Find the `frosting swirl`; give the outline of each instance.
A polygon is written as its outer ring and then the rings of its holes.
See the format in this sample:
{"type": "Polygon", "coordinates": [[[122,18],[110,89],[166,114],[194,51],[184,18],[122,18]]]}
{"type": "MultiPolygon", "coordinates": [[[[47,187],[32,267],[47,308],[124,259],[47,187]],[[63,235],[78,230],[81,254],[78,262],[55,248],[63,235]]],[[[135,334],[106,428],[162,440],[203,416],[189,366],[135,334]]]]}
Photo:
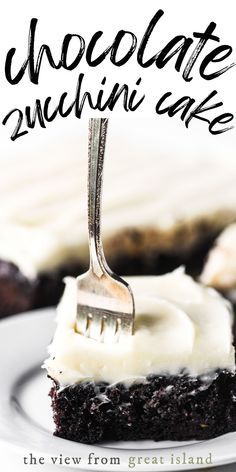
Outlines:
{"type": "Polygon", "coordinates": [[[234,349],[232,343],[232,315],[229,303],[224,300],[218,293],[195,282],[181,268],[173,272],[162,276],[146,276],[126,277],[127,282],[131,285],[134,294],[136,310],[135,323],[135,332],[133,336],[121,338],[117,344],[100,343],[81,335],[75,331],[76,310],[76,280],[72,278],[67,278],[65,291],[58,308],[57,329],[52,343],[49,349],[50,358],[44,363],[50,375],[62,385],[68,385],[85,379],[102,380],[112,383],[120,381],[127,382],[151,374],[171,374],[176,375],[183,370],[191,375],[202,375],[218,369],[224,369],[235,370],[234,349]]]}

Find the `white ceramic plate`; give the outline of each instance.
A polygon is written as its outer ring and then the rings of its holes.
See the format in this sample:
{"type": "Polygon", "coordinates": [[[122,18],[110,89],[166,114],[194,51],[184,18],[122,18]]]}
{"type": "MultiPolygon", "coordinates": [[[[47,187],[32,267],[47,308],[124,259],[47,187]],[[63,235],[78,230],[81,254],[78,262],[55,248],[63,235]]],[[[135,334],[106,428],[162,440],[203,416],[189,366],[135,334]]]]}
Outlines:
{"type": "Polygon", "coordinates": [[[207,458],[211,452],[213,466],[234,462],[236,458],[236,433],[229,434],[210,441],[185,443],[166,442],[158,443],[150,441],[104,444],[89,446],[68,441],[52,436],[53,426],[50,408],[50,401],[47,395],[50,387],[50,382],[46,377],[46,372],[39,368],[47,354],[46,348],[52,337],[55,327],[53,319],[55,314],[53,309],[46,309],[13,317],[0,322],[0,377],[1,381],[0,394],[0,441],[27,457],[30,452],[38,458],[43,457],[47,463],[53,464],[52,458],[58,457],[56,464],[89,470],[104,471],[120,470],[125,471],[131,470],[148,471],[154,470],[167,471],[194,469],[210,466],[208,464],[190,463],[183,464],[185,454],[187,462],[191,456],[196,463],[198,457],[207,458]],[[91,457],[100,457],[96,464],[87,462],[90,453],[95,454],[91,457]],[[81,458],[79,465],[73,462],[73,458],[81,458]],[[120,466],[114,463],[114,457],[120,460],[120,466]],[[67,456],[70,463],[65,464],[64,460],[67,456]],[[147,464],[159,459],[159,463],[147,464]],[[181,463],[176,463],[179,457],[181,463]],[[171,463],[172,456],[175,463],[171,463]]]}

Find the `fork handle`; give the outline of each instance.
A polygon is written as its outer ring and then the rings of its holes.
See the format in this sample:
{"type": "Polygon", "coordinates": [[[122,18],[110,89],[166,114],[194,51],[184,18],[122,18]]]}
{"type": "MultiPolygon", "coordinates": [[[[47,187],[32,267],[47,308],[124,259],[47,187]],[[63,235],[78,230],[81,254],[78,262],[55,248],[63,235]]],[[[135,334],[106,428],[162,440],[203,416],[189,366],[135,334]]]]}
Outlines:
{"type": "Polygon", "coordinates": [[[89,241],[90,263],[90,268],[96,276],[100,278],[105,273],[109,270],[105,258],[102,245],[100,225],[101,223],[101,199],[102,191],[103,169],[105,148],[108,120],[107,118],[93,118],[89,120],[89,127],[88,170],[88,225],[89,241]]]}

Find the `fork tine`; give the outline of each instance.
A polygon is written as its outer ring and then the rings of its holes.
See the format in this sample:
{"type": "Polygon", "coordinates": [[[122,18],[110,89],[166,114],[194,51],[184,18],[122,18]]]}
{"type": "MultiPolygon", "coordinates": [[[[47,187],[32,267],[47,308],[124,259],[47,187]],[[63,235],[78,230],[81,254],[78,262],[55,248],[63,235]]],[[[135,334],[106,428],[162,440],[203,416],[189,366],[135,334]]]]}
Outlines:
{"type": "Polygon", "coordinates": [[[127,330],[127,323],[128,319],[127,314],[123,314],[119,313],[119,317],[117,317],[117,313],[107,309],[102,310],[95,307],[91,307],[83,305],[79,305],[79,310],[80,314],[77,320],[77,331],[82,334],[89,337],[97,338],[101,339],[108,335],[107,331],[114,336],[120,333],[121,329],[127,330]]]}

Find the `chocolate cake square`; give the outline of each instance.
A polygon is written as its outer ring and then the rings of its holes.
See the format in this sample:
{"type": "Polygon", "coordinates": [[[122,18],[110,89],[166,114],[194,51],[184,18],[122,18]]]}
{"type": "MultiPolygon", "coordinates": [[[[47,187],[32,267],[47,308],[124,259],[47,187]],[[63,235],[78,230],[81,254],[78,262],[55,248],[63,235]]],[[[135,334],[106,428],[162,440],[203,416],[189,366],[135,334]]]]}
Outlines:
{"type": "MultiPolygon", "coordinates": [[[[104,247],[108,263],[116,273],[127,275],[156,275],[171,271],[183,264],[189,274],[196,276],[200,273],[206,256],[215,239],[228,224],[236,221],[236,195],[235,184],[236,174],[235,155],[227,156],[227,167],[221,154],[202,156],[197,153],[190,156],[176,150],[163,158],[154,142],[148,145],[140,139],[140,145],[133,148],[133,140],[127,139],[126,148],[120,153],[120,139],[114,147],[113,164],[107,169],[106,190],[103,201],[104,219],[104,247]],[[121,179],[122,189],[114,183],[121,179]],[[135,166],[129,157],[134,154],[135,166]]],[[[87,215],[84,181],[87,163],[81,147],[81,153],[77,152],[78,142],[75,147],[56,153],[42,152],[38,159],[29,155],[18,155],[12,166],[12,159],[2,159],[2,167],[0,191],[1,204],[0,215],[1,228],[0,237],[0,317],[31,309],[57,304],[64,289],[63,277],[67,275],[78,275],[86,269],[88,262],[86,223],[87,215]]],[[[148,124],[154,135],[155,131],[154,121],[148,124]]],[[[87,134],[80,140],[87,143],[87,134]]],[[[136,122],[135,129],[142,123],[136,122]]]]}
{"type": "Polygon", "coordinates": [[[76,329],[76,281],[72,278],[67,279],[65,292],[58,308],[58,323],[55,335],[49,350],[50,354],[44,365],[53,384],[50,392],[56,435],[71,440],[90,444],[105,441],[152,439],[156,441],[165,440],[203,440],[236,430],[236,389],[235,356],[232,331],[233,319],[231,306],[225,299],[212,289],[198,284],[180,268],[172,273],[160,276],[127,277],[133,292],[136,306],[135,331],[133,336],[121,338],[117,344],[101,343],[80,334],[76,329]]]}

